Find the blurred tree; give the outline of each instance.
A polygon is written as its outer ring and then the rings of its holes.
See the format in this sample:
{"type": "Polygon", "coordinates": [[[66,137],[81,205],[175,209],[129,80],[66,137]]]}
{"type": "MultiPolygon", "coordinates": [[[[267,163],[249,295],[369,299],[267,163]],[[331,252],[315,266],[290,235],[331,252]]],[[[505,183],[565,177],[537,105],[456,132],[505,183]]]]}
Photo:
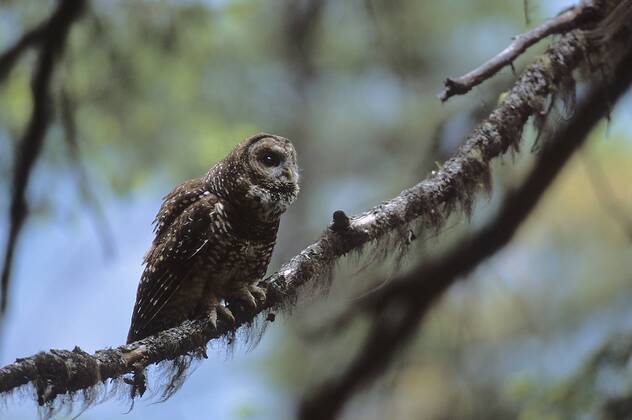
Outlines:
{"type": "MultiPolygon", "coordinates": [[[[275,265],[300,251],[330,220],[331,211],[342,208],[351,215],[393,195],[434,171],[439,171],[476,124],[485,118],[516,78],[507,67],[494,80],[440,106],[435,94],[446,77],[465,73],[506,47],[512,35],[526,30],[522,1],[422,2],[410,0],[297,1],[257,2],[249,0],[163,1],[90,1],[79,15],[80,1],[1,1],[0,22],[0,201],[5,219],[0,225],[0,236],[10,238],[9,210],[14,199],[20,149],[37,112],[37,76],[48,73],[45,90],[51,107],[48,128],[41,132],[41,153],[35,153],[23,191],[30,215],[54,226],[91,214],[105,246],[115,246],[107,212],[112,203],[145,195],[158,196],[183,179],[200,175],[242,138],[258,129],[287,135],[296,143],[305,183],[301,197],[282,228],[275,265]],[[56,57],[51,72],[41,72],[46,51],[56,57]],[[56,15],[67,16],[61,32],[54,24],[56,15]],[[47,33],[47,22],[57,29],[47,33]]],[[[628,287],[632,271],[627,217],[632,201],[626,181],[632,176],[628,97],[614,107],[607,141],[604,126],[597,126],[583,152],[588,159],[572,159],[511,243],[502,251],[468,275],[468,282],[452,287],[428,315],[408,351],[399,354],[375,386],[354,398],[341,415],[346,418],[560,418],[608,415],[624,419],[630,395],[628,357],[621,356],[617,375],[598,369],[591,352],[607,347],[611,333],[629,330],[628,287]]],[[[537,131],[529,128],[524,134],[522,152],[492,166],[493,196],[476,202],[470,223],[456,213],[439,232],[411,227],[417,237],[401,267],[395,268],[391,252],[385,261],[371,261],[380,251],[341,262],[328,300],[300,305],[265,367],[271,382],[294,400],[313,394],[315,385],[342,372],[363,340],[371,319],[360,319],[335,340],[317,339],[303,332],[348,306],[353,297],[416,263],[430,261],[488,221],[538,157],[528,153],[537,131]]],[[[525,2],[533,25],[555,14],[570,2],[525,2]]],[[[573,110],[553,109],[546,122],[553,129],[572,116],[573,110]]],[[[513,62],[517,73],[544,50],[538,45],[513,62]]],[[[15,259],[30,253],[27,235],[15,250],[15,259]]],[[[236,416],[246,418],[252,410],[246,402],[236,416]]],[[[620,8],[616,25],[631,17],[620,8]]]]}

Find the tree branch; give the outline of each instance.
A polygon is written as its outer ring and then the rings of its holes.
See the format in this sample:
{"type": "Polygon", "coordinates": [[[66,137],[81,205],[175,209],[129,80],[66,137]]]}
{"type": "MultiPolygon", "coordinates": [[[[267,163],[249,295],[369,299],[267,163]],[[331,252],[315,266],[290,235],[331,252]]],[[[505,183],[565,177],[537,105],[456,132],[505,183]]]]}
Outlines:
{"type": "MultiPolygon", "coordinates": [[[[477,68],[458,78],[447,78],[444,83],[444,89],[438,96],[442,102],[447,101],[450,97],[467,93],[474,87],[493,76],[504,67],[510,65],[531,46],[552,34],[563,33],[569,30],[577,28],[581,25],[598,17],[598,10],[595,6],[593,1],[586,1],[578,7],[573,7],[527,32],[514,37],[513,42],[498,54],[477,68]]],[[[527,7],[525,1],[525,16],[527,16],[527,7]]]]}
{"type": "Polygon", "coordinates": [[[528,118],[541,112],[546,97],[554,91],[557,82],[567,77],[580,62],[584,54],[582,43],[574,32],[563,37],[548,49],[545,59],[533,64],[517,82],[504,101],[494,111],[470,136],[453,158],[445,162],[443,167],[424,180],[393,198],[349,219],[345,229],[327,229],[317,241],[309,246],[261,284],[267,291],[267,301],[255,311],[239,307],[231,308],[236,318],[236,326],[230,325],[219,319],[217,329],[203,320],[188,321],[180,326],[134,343],[100,351],[91,356],[77,348],[72,351],[54,350],[29,357],[0,369],[0,392],[5,392],[30,382],[34,383],[40,404],[52,401],[57,395],[84,389],[149,365],[197,351],[209,341],[230,333],[240,326],[252,322],[259,313],[283,309],[293,304],[301,287],[328,274],[337,260],[352,250],[359,249],[412,222],[419,221],[427,227],[438,228],[457,207],[469,209],[475,194],[483,188],[489,177],[489,165],[492,160],[516,148],[521,139],[522,130],[528,118]]]}
{"type": "Polygon", "coordinates": [[[33,108],[30,120],[16,151],[16,159],[14,169],[8,232],[4,259],[0,283],[0,313],[4,313],[6,309],[8,300],[8,291],[14,253],[18,237],[27,214],[27,207],[25,193],[34,164],[41,150],[51,117],[51,102],[50,87],[56,60],[63,50],[69,29],[74,21],[78,19],[85,5],[85,0],[61,0],[56,10],[47,22],[27,35],[3,56],[14,51],[8,60],[9,66],[16,59],[18,52],[40,39],[37,64],[32,79],[32,90],[33,108]]]}
{"type": "MultiPolygon", "coordinates": [[[[462,276],[507,244],[517,229],[528,215],[553,179],[576,148],[580,146],[592,125],[581,124],[585,127],[566,129],[552,141],[557,143],[543,152],[530,177],[521,188],[508,196],[506,204],[493,223],[439,261],[420,266],[407,275],[394,280],[367,300],[374,313],[375,323],[356,360],[339,378],[324,386],[303,404],[300,418],[305,419],[331,419],[353,392],[385,368],[395,354],[411,336],[434,301],[462,276]],[[393,311],[395,305],[406,309],[403,316],[394,325],[382,320],[388,311],[393,311]],[[575,134],[583,130],[582,138],[575,134]],[[572,141],[563,142],[564,137],[572,141]]],[[[593,123],[605,113],[606,107],[599,96],[591,95],[597,105],[579,114],[593,123]]]]}
{"type": "Polygon", "coordinates": [[[0,55],[0,82],[2,82],[12,69],[17,61],[24,52],[30,48],[40,43],[45,33],[46,25],[40,25],[27,32],[10,47],[0,55]]]}
{"type": "Polygon", "coordinates": [[[340,375],[323,384],[308,396],[301,405],[299,417],[303,420],[326,420],[334,418],[348,399],[360,388],[386,368],[397,352],[407,343],[434,302],[453,284],[508,243],[570,157],[584,142],[591,129],[632,85],[632,48],[628,47],[628,52],[615,68],[615,74],[611,83],[601,83],[593,87],[582,102],[573,119],[555,132],[544,148],[536,164],[520,188],[508,194],[500,211],[488,225],[468,240],[461,242],[451,251],[439,259],[421,264],[408,273],[393,280],[360,303],[360,309],[370,312],[373,318],[371,329],[356,357],[340,375]]]}

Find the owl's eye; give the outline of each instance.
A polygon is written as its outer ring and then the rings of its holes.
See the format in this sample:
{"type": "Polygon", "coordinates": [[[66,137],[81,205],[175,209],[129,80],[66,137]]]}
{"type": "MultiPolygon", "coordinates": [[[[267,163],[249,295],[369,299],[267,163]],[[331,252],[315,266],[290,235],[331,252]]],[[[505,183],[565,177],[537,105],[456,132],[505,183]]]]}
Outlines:
{"type": "Polygon", "coordinates": [[[283,160],[283,156],[278,153],[273,151],[266,151],[259,156],[259,161],[268,167],[276,167],[280,165],[283,160]]]}

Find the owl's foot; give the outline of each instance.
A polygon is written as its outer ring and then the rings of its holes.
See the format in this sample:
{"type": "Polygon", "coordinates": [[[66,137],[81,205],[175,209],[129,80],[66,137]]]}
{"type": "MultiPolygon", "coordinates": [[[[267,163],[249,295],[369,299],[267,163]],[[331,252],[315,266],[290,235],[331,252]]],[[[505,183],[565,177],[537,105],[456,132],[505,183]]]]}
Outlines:
{"type": "Polygon", "coordinates": [[[251,285],[250,284],[249,289],[251,293],[257,300],[258,301],[262,302],[262,303],[266,301],[266,289],[264,288],[259,287],[255,285],[251,285]]]}
{"type": "Polygon", "coordinates": [[[247,285],[243,287],[236,290],[232,293],[232,297],[241,300],[247,304],[250,308],[255,309],[257,308],[257,301],[265,302],[266,298],[266,291],[262,288],[255,285],[247,285]]]}
{"type": "Polygon", "coordinates": [[[217,312],[218,312],[224,317],[228,319],[230,323],[234,325],[236,322],[234,315],[232,313],[229,308],[221,304],[217,307],[217,312]]]}
{"type": "Polygon", "coordinates": [[[212,307],[214,308],[210,309],[206,315],[208,322],[210,322],[215,329],[217,328],[217,307],[212,307]]]}
{"type": "Polygon", "coordinates": [[[208,307],[206,313],[206,317],[211,324],[212,324],[214,328],[217,328],[217,324],[218,314],[227,319],[231,324],[235,324],[236,321],[234,316],[230,310],[225,306],[220,303],[216,304],[208,307]]]}

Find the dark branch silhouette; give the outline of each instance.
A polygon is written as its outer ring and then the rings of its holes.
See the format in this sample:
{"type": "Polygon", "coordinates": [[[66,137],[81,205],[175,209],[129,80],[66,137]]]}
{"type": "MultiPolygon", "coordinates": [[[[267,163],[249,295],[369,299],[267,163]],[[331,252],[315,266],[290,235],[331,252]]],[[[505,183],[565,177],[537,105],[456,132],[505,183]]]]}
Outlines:
{"type": "Polygon", "coordinates": [[[28,49],[37,45],[41,42],[46,32],[47,26],[45,23],[27,32],[21,37],[10,47],[0,55],[0,83],[7,77],[18,60],[24,52],[28,50],[28,49]]]}
{"type": "MultiPolygon", "coordinates": [[[[467,93],[474,87],[493,76],[504,67],[512,64],[514,60],[524,53],[527,49],[541,40],[553,34],[563,33],[588,21],[593,21],[598,15],[599,10],[593,1],[588,1],[579,6],[571,8],[564,12],[527,32],[514,37],[512,43],[495,56],[477,68],[458,78],[447,78],[444,83],[444,88],[439,95],[439,99],[444,102],[454,95],[461,95],[467,93]]],[[[525,2],[525,16],[527,16],[527,7],[525,2]]]]}
{"type": "Polygon", "coordinates": [[[606,98],[614,103],[625,93],[632,83],[632,72],[628,71],[632,63],[632,47],[616,68],[616,72],[611,83],[595,85],[582,101],[573,119],[557,128],[547,141],[533,168],[520,187],[507,194],[497,215],[483,229],[455,246],[452,250],[436,260],[422,263],[409,272],[392,281],[374,293],[363,299],[353,313],[369,312],[372,317],[372,326],[356,357],[341,375],[324,384],[307,398],[302,404],[299,417],[304,420],[326,420],[334,418],[344,404],[356,391],[386,368],[396,353],[411,337],[434,302],[453,284],[508,243],[522,223],[535,207],[544,193],[573,153],[582,145],[593,127],[610,110],[606,98]]]}
{"type": "Polygon", "coordinates": [[[24,49],[35,43],[39,45],[36,65],[32,79],[33,110],[25,132],[18,144],[13,175],[10,211],[9,216],[9,227],[0,283],[0,313],[5,313],[8,301],[8,294],[14,253],[19,235],[28,212],[25,194],[33,167],[40,153],[51,118],[51,96],[50,89],[56,60],[62,53],[68,33],[73,22],[79,18],[85,5],[85,0],[62,0],[48,21],[29,33],[13,47],[3,54],[0,63],[0,79],[4,68],[7,72],[24,49]]]}

